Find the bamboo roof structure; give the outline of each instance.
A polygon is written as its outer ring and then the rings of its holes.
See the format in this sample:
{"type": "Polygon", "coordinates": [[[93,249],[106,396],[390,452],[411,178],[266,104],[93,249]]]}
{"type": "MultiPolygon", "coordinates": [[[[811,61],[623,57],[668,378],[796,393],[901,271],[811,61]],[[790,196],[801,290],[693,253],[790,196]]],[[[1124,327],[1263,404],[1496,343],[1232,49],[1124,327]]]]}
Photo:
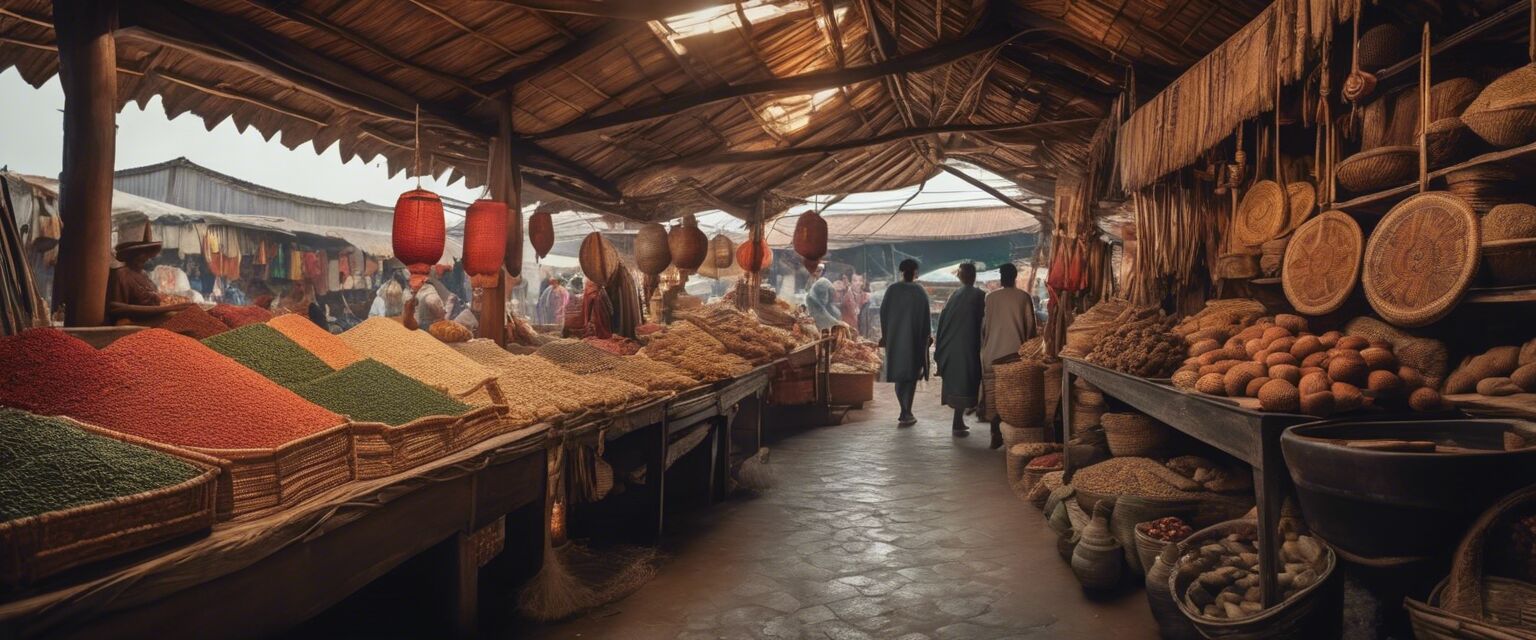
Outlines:
{"type": "MultiPolygon", "coordinates": [[[[292,148],[307,144],[320,152],[336,144],[343,159],[383,157],[393,174],[413,167],[416,110],[420,110],[423,170],[478,186],[486,180],[490,140],[506,127],[526,184],[548,196],[634,220],[662,220],[706,209],[721,209],[744,219],[775,215],[811,196],[897,189],[927,180],[953,158],[984,167],[1036,193],[1050,194],[1056,174],[1083,163],[1093,132],[1130,76],[1147,97],[1264,10],[1263,0],[880,0],[636,0],[140,0],[118,3],[117,52],[119,102],[144,104],[158,94],[169,117],[191,112],[210,129],[227,118],[292,148]]],[[[14,67],[33,86],[51,79],[59,68],[49,0],[9,0],[0,11],[0,69],[14,67]]]]}

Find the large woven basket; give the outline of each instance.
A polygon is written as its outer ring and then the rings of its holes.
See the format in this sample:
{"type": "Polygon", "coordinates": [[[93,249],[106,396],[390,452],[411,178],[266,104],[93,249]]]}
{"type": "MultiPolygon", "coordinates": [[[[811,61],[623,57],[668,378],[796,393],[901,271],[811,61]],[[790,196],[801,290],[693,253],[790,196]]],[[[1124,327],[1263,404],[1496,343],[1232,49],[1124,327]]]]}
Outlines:
{"type": "Polygon", "coordinates": [[[1495,147],[1504,148],[1516,146],[1529,142],[1536,137],[1536,65],[1525,65],[1491,82],[1464,110],[1461,117],[1477,135],[1495,147]]]}
{"type": "Polygon", "coordinates": [[[1063,365],[1059,362],[1054,362],[1047,366],[1044,379],[1045,414],[1044,419],[1047,425],[1054,425],[1060,405],[1062,390],[1063,365]]]}
{"type": "Polygon", "coordinates": [[[999,426],[1005,447],[1010,447],[1016,444],[1033,443],[1040,443],[1045,441],[1045,427],[1017,427],[1003,421],[999,426]]]}
{"type": "Polygon", "coordinates": [[[161,452],[183,460],[201,470],[198,475],[181,483],[144,492],[0,523],[0,584],[22,586],[69,569],[143,548],[184,535],[210,528],[215,523],[220,461],[191,451],[100,428],[66,418],[59,417],[81,430],[161,452]]]}
{"type": "Polygon", "coordinates": [[[287,507],[354,480],[356,476],[352,452],[351,426],[346,422],[274,448],[258,449],[218,449],[191,447],[185,448],[219,459],[223,476],[228,478],[227,492],[225,482],[221,478],[217,506],[220,520],[245,517],[279,507],[287,507]]]}
{"type": "Polygon", "coordinates": [[[353,458],[358,479],[363,480],[379,478],[402,472],[432,461],[503,432],[504,422],[497,407],[487,406],[473,409],[459,416],[430,416],[397,426],[373,422],[351,422],[353,458]]]}
{"type": "Polygon", "coordinates": [[[1001,420],[1016,427],[1043,428],[1045,411],[1044,381],[1046,367],[1039,362],[1021,360],[994,365],[996,376],[996,410],[1001,420]]]}
{"type": "Polygon", "coordinates": [[[1378,223],[1368,239],[1362,265],[1362,287],[1371,306],[1384,320],[1401,327],[1418,327],[1432,323],[1448,314],[1460,300],[1478,269],[1480,242],[1479,220],[1472,209],[1452,194],[1441,192],[1425,192],[1411,197],[1395,206],[1378,223]]]}
{"type": "Polygon", "coordinates": [[[1360,152],[1339,162],[1335,170],[1335,176],[1339,185],[1352,193],[1366,193],[1407,184],[1416,177],[1418,166],[1418,150],[1412,145],[1393,145],[1379,147],[1360,152]]]}
{"type": "Polygon", "coordinates": [[[1536,206],[1521,204],[1495,206],[1483,219],[1482,232],[1482,264],[1487,278],[1496,286],[1513,286],[1529,284],[1536,281],[1536,237],[1529,237],[1530,227],[1521,228],[1510,223],[1517,220],[1536,221],[1536,206]]]}
{"type": "Polygon", "coordinates": [[[1433,121],[1426,132],[1426,151],[1429,168],[1439,168],[1451,165],[1471,156],[1477,148],[1478,140],[1461,118],[1455,115],[1433,121]]]}
{"type": "MultiPolygon", "coordinates": [[[[1025,475],[1025,470],[1029,462],[1040,455],[1060,451],[1060,444],[1038,442],[1036,443],[1017,443],[1005,447],[1005,467],[1008,480],[1010,485],[1022,499],[1033,489],[1033,485],[1027,485],[1023,482],[1025,475]]],[[[1039,482],[1040,476],[1036,476],[1035,483],[1039,482]]]]}
{"type": "Polygon", "coordinates": [[[1144,496],[1124,495],[1114,498],[1115,509],[1111,519],[1111,530],[1124,549],[1128,564],[1137,572],[1144,572],[1151,563],[1143,563],[1137,549],[1137,525],[1165,517],[1178,517],[1188,522],[1198,515],[1201,507],[1198,500],[1153,498],[1144,496]]]}
{"type": "Polygon", "coordinates": [[[1034,487],[1042,482],[1045,476],[1053,472],[1059,472],[1063,470],[1063,466],[1059,465],[1048,467],[1030,467],[1026,464],[1021,476],[1020,482],[1024,489],[1026,494],[1031,492],[1034,487]]]}
{"type": "Polygon", "coordinates": [[[1146,457],[1157,453],[1166,443],[1171,435],[1171,429],[1147,415],[1135,412],[1124,413],[1104,413],[1100,421],[1104,429],[1106,438],[1111,454],[1117,457],[1126,456],[1146,457]]]}
{"type": "Polygon", "coordinates": [[[1360,68],[1365,71],[1374,73],[1403,59],[1403,52],[1408,40],[1401,30],[1395,25],[1388,23],[1373,27],[1360,35],[1357,45],[1357,54],[1360,68]]]}
{"type": "Polygon", "coordinates": [[[1233,247],[1241,251],[1256,254],[1259,245],[1281,233],[1289,217],[1288,200],[1289,194],[1280,184],[1271,180],[1263,180],[1256,183],[1244,194],[1232,219],[1231,240],[1233,247]]]}
{"type": "MultiPolygon", "coordinates": [[[[1319,638],[1325,625],[1318,623],[1330,615],[1336,615],[1342,604],[1338,581],[1333,578],[1337,561],[1334,551],[1324,543],[1325,558],[1324,569],[1315,582],[1283,602],[1250,617],[1234,621],[1221,621],[1207,618],[1195,610],[1184,595],[1195,576],[1182,572],[1177,566],[1169,577],[1170,590],[1181,611],[1207,639],[1319,638]]],[[[1180,557],[1198,548],[1205,542],[1220,539],[1231,533],[1254,537],[1257,526],[1256,520],[1241,519],[1219,523],[1196,532],[1178,544],[1180,557]]]]}
{"type": "Polygon", "coordinates": [[[986,422],[990,422],[998,417],[996,410],[996,376],[995,365],[985,362],[982,369],[981,390],[981,405],[979,409],[981,419],[986,422]]]}
{"type": "Polygon", "coordinates": [[[1518,173],[1508,168],[1494,165],[1482,165],[1448,173],[1445,177],[1446,183],[1446,190],[1460,198],[1470,206],[1477,214],[1485,214],[1497,205],[1520,202],[1525,199],[1525,190],[1518,173]]]}
{"type": "Polygon", "coordinates": [[[1485,575],[1486,541],[1490,531],[1512,516],[1531,513],[1536,507],[1536,484],[1507,496],[1483,513],[1465,535],[1457,548],[1449,575],[1437,585],[1426,601],[1422,602],[1409,598],[1405,602],[1416,637],[1422,640],[1503,640],[1536,638],[1536,585],[1513,579],[1485,575]]]}

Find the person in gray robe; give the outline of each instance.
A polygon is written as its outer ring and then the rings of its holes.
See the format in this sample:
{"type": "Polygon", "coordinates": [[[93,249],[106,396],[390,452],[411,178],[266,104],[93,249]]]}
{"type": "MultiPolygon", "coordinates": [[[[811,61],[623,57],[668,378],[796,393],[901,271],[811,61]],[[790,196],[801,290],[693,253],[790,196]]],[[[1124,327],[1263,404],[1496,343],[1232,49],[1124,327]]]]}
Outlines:
{"type": "Polygon", "coordinates": [[[918,380],[927,379],[929,371],[928,348],[932,344],[930,304],[926,291],[914,282],[919,265],[915,259],[904,259],[899,266],[903,281],[890,285],[886,290],[879,310],[881,327],[880,345],[885,349],[884,367],[886,380],[893,382],[900,408],[898,426],[910,426],[917,421],[911,410],[918,380]]]}
{"type": "Polygon", "coordinates": [[[965,411],[977,405],[981,376],[981,331],[984,312],[984,292],[975,287],[976,269],[972,263],[962,263],[959,268],[959,277],[963,286],[952,294],[946,302],[939,320],[935,356],[939,375],[942,379],[942,403],[954,409],[953,433],[963,436],[969,432],[964,420],[965,411]]]}
{"type": "MultiPolygon", "coordinates": [[[[998,268],[1001,288],[986,294],[982,335],[981,358],[984,370],[992,365],[998,359],[1017,354],[1023,342],[1033,337],[1036,331],[1033,301],[1028,293],[1015,286],[1018,274],[1017,266],[1006,262],[998,268]]],[[[994,415],[990,422],[992,439],[991,448],[996,449],[1004,445],[998,419],[994,415]]],[[[984,386],[982,403],[987,401],[984,386]]]]}
{"type": "Polygon", "coordinates": [[[835,289],[832,283],[825,275],[825,265],[822,265],[814,275],[819,277],[810,287],[805,297],[804,303],[810,316],[814,321],[818,329],[824,331],[833,327],[841,325],[840,314],[834,302],[835,289]]]}

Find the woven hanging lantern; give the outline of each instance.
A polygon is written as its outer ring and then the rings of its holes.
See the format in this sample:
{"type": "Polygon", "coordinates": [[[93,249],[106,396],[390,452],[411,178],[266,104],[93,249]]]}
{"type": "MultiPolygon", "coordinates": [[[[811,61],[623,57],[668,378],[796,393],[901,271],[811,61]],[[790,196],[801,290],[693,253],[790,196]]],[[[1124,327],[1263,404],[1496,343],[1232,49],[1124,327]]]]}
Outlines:
{"type": "Polygon", "coordinates": [[[755,243],[748,241],[741,244],[736,251],[736,260],[743,270],[752,273],[759,272],[772,263],[773,258],[771,249],[766,241],[760,239],[755,243]]]}
{"type": "Polygon", "coordinates": [[[395,207],[392,232],[392,244],[396,259],[405,264],[410,272],[410,285],[413,291],[418,290],[425,281],[431,267],[442,258],[445,242],[445,228],[443,204],[437,194],[419,188],[403,193],[399,198],[395,207]]]}
{"type": "Polygon", "coordinates": [[[799,217],[793,234],[793,246],[797,254],[800,255],[808,272],[814,273],[820,261],[827,254],[828,228],[826,221],[816,211],[807,211],[799,217]]]}
{"type": "Polygon", "coordinates": [[[706,255],[708,240],[698,228],[693,214],[686,214],[680,224],[672,228],[668,236],[668,242],[672,263],[679,271],[690,272],[695,271],[702,263],[706,255]]]}
{"type": "Polygon", "coordinates": [[[494,287],[497,283],[506,249],[506,239],[508,219],[508,208],[505,203],[489,199],[480,199],[471,204],[467,209],[464,226],[464,238],[463,261],[465,272],[471,276],[473,286],[480,288],[494,287]]]}
{"type": "Polygon", "coordinates": [[[555,240],[551,213],[540,208],[532,214],[528,221],[528,237],[538,259],[544,258],[552,248],[555,240]]]}
{"type": "Polygon", "coordinates": [[[708,251],[709,259],[713,261],[713,267],[718,270],[729,270],[734,262],[735,250],[734,244],[730,238],[723,234],[718,234],[710,241],[708,251]]]}
{"type": "Polygon", "coordinates": [[[617,251],[609,241],[598,232],[594,231],[588,234],[581,244],[579,252],[579,263],[585,277],[590,281],[603,287],[622,265],[617,251]]]}
{"type": "Polygon", "coordinates": [[[667,231],[661,224],[649,223],[642,226],[638,232],[635,241],[635,259],[636,267],[643,273],[649,275],[658,275],[666,269],[672,262],[672,256],[669,246],[669,236],[667,231]]]}

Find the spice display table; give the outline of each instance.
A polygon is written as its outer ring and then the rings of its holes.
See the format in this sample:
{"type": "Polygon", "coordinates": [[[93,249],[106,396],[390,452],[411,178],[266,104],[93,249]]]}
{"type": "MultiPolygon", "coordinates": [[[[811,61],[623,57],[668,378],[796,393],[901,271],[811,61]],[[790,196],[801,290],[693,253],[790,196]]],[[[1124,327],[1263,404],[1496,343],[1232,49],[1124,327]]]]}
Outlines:
{"type": "Polygon", "coordinates": [[[438,585],[424,596],[445,593],[454,600],[454,625],[461,633],[471,630],[476,616],[478,559],[471,535],[511,513],[543,521],[547,425],[538,425],[491,439],[406,473],[346,485],[281,512],[220,524],[206,537],[131,563],[100,568],[91,578],[0,605],[0,637],[58,637],[133,638],[160,636],[168,628],[185,637],[270,636],[316,615],[408,559],[439,544],[453,544],[451,585],[438,585]]]}
{"type": "MultiPolygon", "coordinates": [[[[1177,389],[1170,385],[1111,370],[1073,358],[1063,358],[1062,396],[1064,421],[1063,433],[1072,434],[1072,384],[1077,377],[1092,384],[1104,393],[1192,437],[1231,455],[1252,467],[1259,520],[1258,538],[1263,602],[1266,607],[1277,604],[1280,542],[1276,534],[1282,502],[1289,489],[1290,481],[1279,443],[1280,434],[1289,426],[1316,420],[1309,416],[1256,411],[1222,399],[1177,389]]],[[[1063,465],[1069,475],[1073,469],[1069,455],[1063,465]]]]}

